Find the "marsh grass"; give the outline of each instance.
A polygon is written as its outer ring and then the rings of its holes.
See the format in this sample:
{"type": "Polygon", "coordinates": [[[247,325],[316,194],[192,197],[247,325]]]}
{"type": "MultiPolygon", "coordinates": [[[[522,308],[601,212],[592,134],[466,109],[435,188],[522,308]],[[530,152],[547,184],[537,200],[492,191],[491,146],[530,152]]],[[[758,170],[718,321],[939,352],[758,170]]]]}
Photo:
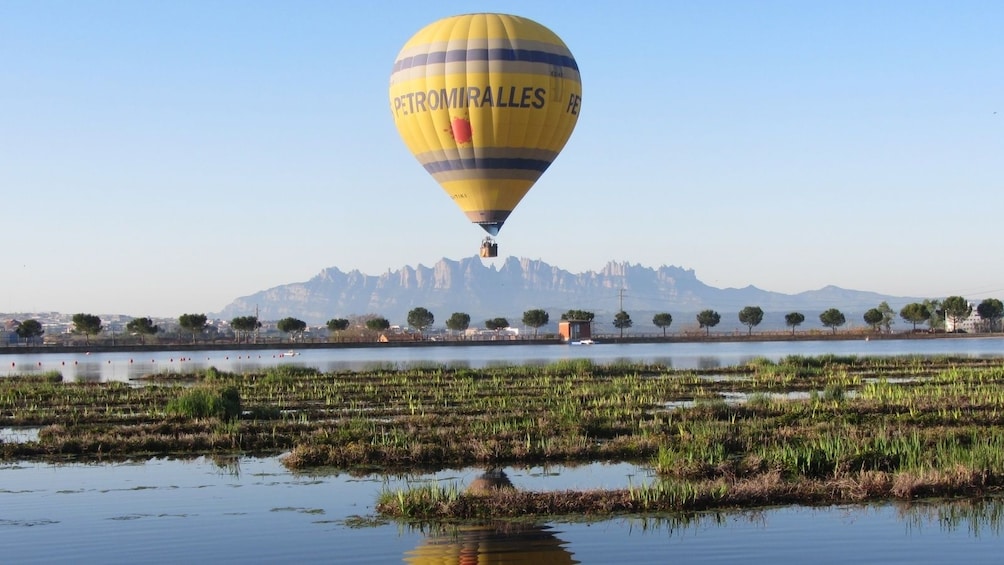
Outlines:
{"type": "Polygon", "coordinates": [[[470,513],[503,511],[506,503],[518,508],[651,509],[665,507],[705,508],[719,505],[822,500],[851,500],[942,493],[997,492],[1004,474],[1004,359],[940,358],[869,358],[848,356],[792,357],[775,362],[759,358],[738,366],[699,370],[675,370],[662,366],[627,362],[599,365],[585,359],[534,366],[508,365],[473,369],[459,366],[398,367],[387,363],[366,371],[325,373],[288,364],[245,376],[214,370],[179,376],[196,382],[153,380],[140,388],[121,383],[64,383],[51,379],[0,378],[0,426],[43,426],[38,442],[2,446],[4,459],[234,453],[240,451],[289,454],[283,461],[291,470],[331,465],[346,469],[412,470],[450,467],[627,460],[650,465],[659,481],[621,491],[536,495],[515,492],[499,502],[468,502],[465,494],[423,493],[408,512],[417,513],[433,499],[438,513],[449,506],[470,513]],[[726,402],[721,395],[739,392],[746,402],[726,402]]]}

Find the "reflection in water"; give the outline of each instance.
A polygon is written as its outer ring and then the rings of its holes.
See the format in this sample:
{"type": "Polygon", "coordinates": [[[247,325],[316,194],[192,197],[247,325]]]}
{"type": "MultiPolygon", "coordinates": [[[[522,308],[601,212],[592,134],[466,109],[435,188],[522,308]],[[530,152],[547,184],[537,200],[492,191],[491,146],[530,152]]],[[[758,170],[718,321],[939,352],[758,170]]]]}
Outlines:
{"type": "Polygon", "coordinates": [[[425,532],[426,536],[418,547],[405,553],[404,562],[411,564],[508,564],[512,565],[549,564],[572,564],[579,563],[566,548],[567,543],[556,537],[557,532],[545,525],[499,522],[484,524],[449,526],[436,526],[425,532]]]}
{"type": "Polygon", "coordinates": [[[698,530],[706,530],[712,528],[726,528],[733,527],[737,523],[745,523],[764,530],[767,526],[767,518],[763,509],[752,509],[750,510],[734,510],[668,513],[651,516],[633,516],[625,519],[630,531],[639,530],[643,532],[665,532],[671,536],[676,535],[682,536],[691,534],[698,530]]]}
{"type": "Polygon", "coordinates": [[[665,368],[669,369],[673,369],[673,361],[672,357],[658,356],[653,358],[651,364],[667,367],[665,368]]]}
{"type": "Polygon", "coordinates": [[[721,365],[721,360],[717,357],[700,356],[697,361],[697,366],[699,369],[706,370],[719,368],[721,365]]]}
{"type": "Polygon", "coordinates": [[[236,478],[241,477],[241,456],[237,454],[213,454],[208,457],[216,467],[220,474],[236,478]]]}
{"type": "Polygon", "coordinates": [[[979,499],[933,500],[905,505],[900,508],[900,515],[911,529],[921,530],[925,526],[936,522],[942,531],[953,532],[961,531],[964,527],[974,537],[985,535],[992,535],[998,537],[1004,532],[1004,500],[997,498],[979,499]]]}
{"type": "MultiPolygon", "coordinates": [[[[466,564],[568,564],[577,563],[565,547],[567,543],[557,538],[549,526],[529,523],[500,522],[457,525],[434,525],[428,531],[423,530],[425,537],[417,548],[406,553],[404,562],[414,564],[445,564],[449,563],[466,564]]],[[[490,468],[471,482],[466,489],[468,493],[476,494],[516,488],[501,468],[490,468]]]]}
{"type": "Polygon", "coordinates": [[[0,443],[20,444],[39,441],[39,435],[41,428],[28,426],[21,426],[17,427],[0,427],[0,443]]]}
{"type": "Polygon", "coordinates": [[[73,380],[76,382],[100,382],[101,364],[97,362],[80,362],[75,365],[76,373],[73,380]]]}
{"type": "MultiPolygon", "coordinates": [[[[1004,533],[1004,499],[991,497],[974,499],[933,499],[890,504],[899,518],[908,531],[923,533],[926,529],[935,528],[945,533],[967,532],[971,538],[988,537],[1001,537],[1004,533]]],[[[771,527],[771,516],[803,507],[668,513],[652,516],[634,516],[625,519],[630,531],[638,530],[644,532],[665,532],[672,536],[689,536],[698,531],[714,529],[735,529],[738,524],[748,524],[756,528],[765,530],[771,527]]],[[[857,520],[863,520],[870,509],[880,513],[885,504],[820,507],[815,510],[822,513],[836,512],[851,512],[857,520]]]]}

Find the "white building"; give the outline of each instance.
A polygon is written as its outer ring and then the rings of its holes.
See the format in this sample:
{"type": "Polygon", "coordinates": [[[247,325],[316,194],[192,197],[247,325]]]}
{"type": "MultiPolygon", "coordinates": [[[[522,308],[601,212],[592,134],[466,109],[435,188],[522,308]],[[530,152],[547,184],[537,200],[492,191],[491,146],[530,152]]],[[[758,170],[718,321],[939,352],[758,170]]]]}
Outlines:
{"type": "Polygon", "coordinates": [[[980,333],[989,331],[988,323],[981,317],[977,311],[976,305],[970,302],[971,314],[965,319],[954,324],[952,319],[946,316],[945,321],[945,328],[947,332],[952,332],[961,331],[967,333],[980,333]]]}

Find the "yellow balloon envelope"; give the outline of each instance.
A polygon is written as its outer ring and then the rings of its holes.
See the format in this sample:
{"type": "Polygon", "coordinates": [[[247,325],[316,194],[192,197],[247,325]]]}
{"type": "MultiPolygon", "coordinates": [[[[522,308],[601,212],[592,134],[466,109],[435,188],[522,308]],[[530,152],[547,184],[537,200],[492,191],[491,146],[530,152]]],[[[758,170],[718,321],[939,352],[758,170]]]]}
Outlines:
{"type": "Polygon", "coordinates": [[[565,145],[578,119],[582,94],[578,66],[565,44],[549,29],[529,19],[511,15],[482,13],[445,18],[422,29],[405,44],[395,61],[390,80],[390,103],[396,126],[410,151],[473,222],[481,225],[490,235],[496,235],[509,215],[565,145]]]}

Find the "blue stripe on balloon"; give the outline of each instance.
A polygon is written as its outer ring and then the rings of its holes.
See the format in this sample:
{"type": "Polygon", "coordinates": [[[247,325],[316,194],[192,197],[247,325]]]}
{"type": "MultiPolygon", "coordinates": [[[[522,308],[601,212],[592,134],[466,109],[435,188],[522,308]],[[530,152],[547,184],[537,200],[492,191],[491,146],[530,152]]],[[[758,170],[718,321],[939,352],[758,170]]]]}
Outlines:
{"type": "Polygon", "coordinates": [[[431,174],[452,171],[477,170],[523,170],[544,172],[550,165],[549,161],[521,158],[483,158],[481,159],[464,159],[436,161],[424,164],[424,168],[431,174]]]}
{"type": "Polygon", "coordinates": [[[439,64],[450,62],[512,61],[519,62],[539,63],[579,70],[575,61],[571,56],[544,51],[536,50],[494,48],[490,49],[462,49],[446,51],[439,51],[416,55],[396,61],[392,72],[433,64],[439,64]]]}

